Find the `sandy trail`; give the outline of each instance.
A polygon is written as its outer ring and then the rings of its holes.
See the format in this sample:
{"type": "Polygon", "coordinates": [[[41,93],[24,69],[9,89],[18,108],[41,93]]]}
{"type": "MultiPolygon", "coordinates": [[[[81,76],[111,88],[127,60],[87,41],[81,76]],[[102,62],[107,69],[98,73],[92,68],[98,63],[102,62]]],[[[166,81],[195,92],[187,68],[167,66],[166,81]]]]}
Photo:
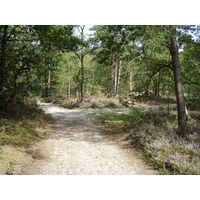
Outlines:
{"type": "Polygon", "coordinates": [[[158,172],[149,167],[141,158],[140,159],[132,148],[124,148],[123,143],[116,140],[111,140],[109,135],[107,135],[99,128],[95,125],[91,113],[120,113],[129,112],[129,109],[117,109],[111,110],[107,109],[99,110],[94,110],[90,109],[86,110],[72,110],[60,107],[59,106],[47,103],[40,103],[46,109],[46,113],[50,113],[55,122],[53,125],[54,132],[50,134],[48,138],[40,142],[35,150],[39,154],[35,157],[40,159],[36,159],[34,165],[30,165],[25,169],[26,173],[34,174],[49,175],[137,175],[158,174],[158,172]]]}

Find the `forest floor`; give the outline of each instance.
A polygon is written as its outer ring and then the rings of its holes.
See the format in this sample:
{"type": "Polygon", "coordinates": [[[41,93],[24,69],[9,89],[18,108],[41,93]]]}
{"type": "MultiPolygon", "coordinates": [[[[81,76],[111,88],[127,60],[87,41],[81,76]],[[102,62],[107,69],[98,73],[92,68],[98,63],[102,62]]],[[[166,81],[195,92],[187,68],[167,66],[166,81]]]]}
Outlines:
{"type": "Polygon", "coordinates": [[[107,114],[117,114],[130,112],[129,108],[115,109],[78,109],[67,109],[51,103],[40,103],[45,110],[46,115],[49,115],[50,122],[45,131],[46,137],[33,145],[30,145],[28,149],[20,147],[16,148],[9,146],[4,146],[5,155],[14,157],[17,164],[14,168],[14,175],[77,175],[156,175],[160,173],[151,167],[146,162],[133,147],[128,140],[124,140],[125,136],[121,134],[117,134],[117,130],[106,130],[97,125],[98,120],[94,118],[94,115],[107,114]]]}

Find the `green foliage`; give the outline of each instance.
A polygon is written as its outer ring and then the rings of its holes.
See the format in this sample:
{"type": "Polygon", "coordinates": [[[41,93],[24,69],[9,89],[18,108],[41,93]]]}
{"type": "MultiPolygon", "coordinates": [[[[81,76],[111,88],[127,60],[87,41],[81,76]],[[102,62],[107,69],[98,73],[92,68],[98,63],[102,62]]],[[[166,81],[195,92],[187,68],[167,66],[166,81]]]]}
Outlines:
{"type": "Polygon", "coordinates": [[[199,42],[188,41],[185,45],[184,47],[184,51],[181,53],[180,57],[182,74],[183,74],[183,81],[185,84],[185,89],[189,96],[198,97],[199,97],[199,93],[200,85],[199,81],[200,79],[200,61],[199,56],[200,50],[200,46],[199,42]]]}
{"type": "Polygon", "coordinates": [[[7,125],[2,125],[4,126],[0,127],[0,136],[3,136],[5,133],[6,129],[10,127],[9,125],[5,126],[7,125]]]}
{"type": "Polygon", "coordinates": [[[48,95],[54,90],[57,83],[56,71],[59,69],[57,65],[60,57],[58,53],[59,50],[65,50],[67,51],[77,49],[77,44],[79,43],[79,39],[73,35],[73,30],[74,26],[30,26],[26,25],[8,26],[0,26],[0,39],[1,43],[0,50],[0,72],[2,75],[0,78],[0,106],[1,108],[5,107],[7,103],[13,101],[14,98],[20,100],[32,93],[39,95],[43,94],[48,95]],[[47,80],[47,73],[51,70],[51,87],[48,89],[47,80]]]}
{"type": "MultiPolygon", "coordinates": [[[[95,30],[94,36],[82,41],[80,37],[76,37],[73,33],[78,26],[40,26],[36,25],[32,26],[25,25],[7,26],[2,25],[0,28],[1,49],[0,47],[1,59],[1,71],[0,83],[1,107],[4,108],[7,102],[11,102],[14,98],[20,100],[32,93],[36,95],[48,96],[52,94],[59,95],[67,95],[69,82],[72,96],[76,96],[77,90],[80,90],[80,82],[84,81],[84,94],[95,94],[96,89],[101,89],[105,93],[110,93],[110,80],[111,76],[109,66],[111,61],[115,67],[115,61],[112,56],[121,55],[122,63],[122,70],[120,90],[122,94],[129,90],[129,76],[132,69],[133,74],[132,91],[141,93],[151,89],[155,96],[170,94],[174,95],[173,79],[171,59],[169,55],[169,38],[171,33],[168,26],[150,26],[104,25],[93,26],[92,30],[95,30]],[[80,54],[82,50],[86,55],[84,59],[84,80],[82,80],[78,57],[75,54],[80,54]],[[48,72],[51,71],[50,88],[48,85],[48,72]],[[69,76],[68,65],[70,65],[70,74],[69,76]],[[70,50],[76,53],[69,53],[70,50]]],[[[184,48],[180,56],[183,79],[187,93],[198,96],[199,84],[199,40],[194,40],[189,33],[190,29],[198,36],[197,30],[195,26],[177,26],[179,48],[184,48]]]]}
{"type": "MultiPolygon", "coordinates": [[[[109,66],[111,61],[113,64],[113,77],[114,73],[115,59],[113,61],[113,56],[120,55],[122,60],[122,70],[120,92],[122,94],[129,90],[129,77],[131,70],[133,74],[132,87],[132,91],[141,93],[151,89],[155,96],[165,95],[168,94],[173,95],[174,93],[172,68],[168,45],[170,33],[168,26],[138,26],[116,25],[109,26],[105,25],[94,26],[91,30],[95,30],[94,36],[82,41],[80,37],[75,37],[73,34],[77,26],[37,26],[39,25],[29,26],[26,25],[6,26],[1,25],[0,28],[1,47],[0,51],[1,55],[1,72],[0,83],[1,107],[14,99],[20,100],[32,93],[36,95],[49,96],[52,94],[64,96],[68,94],[70,84],[70,92],[74,98],[80,90],[80,82],[83,81],[84,89],[84,93],[88,95],[95,94],[97,89],[101,89],[106,94],[110,92],[110,82],[111,74],[109,66]],[[83,51],[85,55],[84,62],[84,79],[82,81],[79,60],[76,54],[80,54],[83,51]],[[48,85],[48,76],[49,70],[51,74],[50,81],[50,88],[48,85]],[[75,53],[69,53],[70,50],[75,53]],[[70,74],[68,67],[70,65],[70,74]]],[[[198,56],[199,54],[199,40],[193,40],[189,34],[189,30],[196,31],[195,26],[177,26],[179,34],[178,42],[180,47],[184,48],[180,56],[181,62],[181,68],[183,76],[183,82],[188,83],[185,87],[189,94],[198,96],[199,64],[198,56]]]]}

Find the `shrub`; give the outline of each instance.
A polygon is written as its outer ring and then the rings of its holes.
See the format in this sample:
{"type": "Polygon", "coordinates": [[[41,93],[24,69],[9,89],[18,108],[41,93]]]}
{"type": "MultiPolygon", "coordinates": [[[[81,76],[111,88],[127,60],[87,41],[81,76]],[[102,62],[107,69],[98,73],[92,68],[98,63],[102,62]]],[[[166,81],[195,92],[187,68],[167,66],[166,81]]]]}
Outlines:
{"type": "Polygon", "coordinates": [[[189,123],[189,127],[191,132],[184,138],[176,134],[177,123],[173,116],[168,117],[164,112],[155,112],[151,111],[147,112],[138,113],[134,118],[130,126],[131,128],[130,132],[132,136],[139,138],[139,145],[143,148],[145,153],[155,165],[165,171],[166,170],[170,171],[175,174],[200,174],[200,147],[199,142],[200,134],[200,130],[199,125],[192,129],[189,123]]]}

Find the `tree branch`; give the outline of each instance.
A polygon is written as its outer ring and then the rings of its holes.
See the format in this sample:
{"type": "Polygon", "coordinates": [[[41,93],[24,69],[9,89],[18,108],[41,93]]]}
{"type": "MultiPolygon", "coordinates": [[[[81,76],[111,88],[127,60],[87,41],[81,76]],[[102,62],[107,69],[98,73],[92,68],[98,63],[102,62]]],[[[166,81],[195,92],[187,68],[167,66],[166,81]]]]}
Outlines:
{"type": "Polygon", "coordinates": [[[80,59],[80,57],[74,50],[75,55],[80,59]]]}
{"type": "Polygon", "coordinates": [[[191,84],[200,85],[200,83],[195,82],[191,81],[184,81],[183,83],[189,84],[190,85],[191,84]]]}
{"type": "MultiPolygon", "coordinates": [[[[159,68],[154,72],[153,73],[150,77],[148,85],[148,87],[150,83],[152,78],[153,78],[153,76],[157,74],[161,69],[165,67],[169,67],[169,66],[171,63],[168,65],[164,65],[159,68]]],[[[171,69],[171,68],[170,67],[170,69],[171,69]]]]}
{"type": "Polygon", "coordinates": [[[8,41],[13,32],[19,25],[16,25],[12,30],[6,39],[6,41],[8,41]]]}

